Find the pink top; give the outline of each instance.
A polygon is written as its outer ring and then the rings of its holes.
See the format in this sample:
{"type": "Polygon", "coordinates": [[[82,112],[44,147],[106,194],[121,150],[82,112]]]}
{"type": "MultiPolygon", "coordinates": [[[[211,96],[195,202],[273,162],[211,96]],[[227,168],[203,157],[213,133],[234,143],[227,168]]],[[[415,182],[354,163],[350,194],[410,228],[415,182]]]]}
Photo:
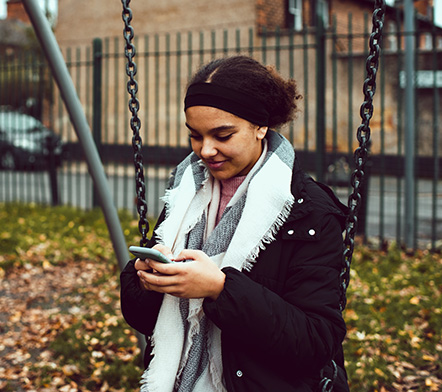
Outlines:
{"type": "Polygon", "coordinates": [[[247,176],[236,176],[229,179],[221,181],[221,192],[219,206],[216,221],[217,226],[227,205],[235,193],[238,188],[242,183],[247,176]]]}

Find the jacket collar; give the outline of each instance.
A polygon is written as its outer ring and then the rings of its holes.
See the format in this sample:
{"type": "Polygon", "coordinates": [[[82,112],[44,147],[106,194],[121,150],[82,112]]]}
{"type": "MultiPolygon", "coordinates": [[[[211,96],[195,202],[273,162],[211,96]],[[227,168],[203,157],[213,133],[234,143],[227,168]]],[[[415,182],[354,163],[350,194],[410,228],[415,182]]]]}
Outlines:
{"type": "Polygon", "coordinates": [[[319,201],[321,209],[338,216],[340,219],[342,227],[348,214],[348,208],[340,201],[329,187],[321,183],[315,181],[301,169],[301,167],[297,158],[295,158],[292,175],[291,192],[295,198],[295,202],[288,218],[287,222],[299,219],[309,214],[315,208],[317,208],[319,201]],[[321,188],[323,192],[317,192],[318,196],[320,199],[315,203],[308,189],[315,184],[321,188]]]}

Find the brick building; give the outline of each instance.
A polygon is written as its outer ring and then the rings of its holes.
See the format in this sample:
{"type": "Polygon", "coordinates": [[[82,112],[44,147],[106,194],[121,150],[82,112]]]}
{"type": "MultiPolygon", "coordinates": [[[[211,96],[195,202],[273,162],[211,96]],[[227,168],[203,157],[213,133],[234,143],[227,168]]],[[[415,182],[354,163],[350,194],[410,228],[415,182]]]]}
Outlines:
{"type": "MultiPolygon", "coordinates": [[[[139,90],[144,113],[145,128],[157,135],[148,138],[150,143],[186,145],[187,135],[181,130],[183,122],[181,103],[185,82],[198,64],[217,55],[240,53],[251,54],[266,63],[276,65],[284,75],[296,78],[304,95],[303,107],[296,124],[296,131],[286,130],[295,145],[310,149],[314,148],[317,104],[316,78],[317,56],[313,48],[316,44],[315,33],[320,13],[327,33],[325,68],[325,83],[327,150],[332,149],[332,134],[338,127],[337,144],[342,147],[348,144],[349,134],[341,130],[354,129],[360,121],[359,107],[362,100],[361,89],[365,74],[365,64],[374,0],[225,0],[221,2],[209,2],[205,0],[136,0],[129,3],[133,13],[133,24],[137,41],[139,90]],[[179,56],[192,52],[185,61],[179,56]],[[340,101],[336,107],[337,93],[340,101]]],[[[123,53],[122,35],[123,27],[121,2],[102,0],[59,0],[55,34],[65,56],[70,64],[80,97],[88,116],[92,116],[93,107],[90,78],[82,69],[90,62],[92,39],[97,38],[107,39],[104,50],[108,52],[104,88],[107,97],[104,105],[103,122],[110,129],[118,130],[118,143],[125,143],[131,136],[119,130],[127,128],[125,122],[127,93],[124,88],[124,59],[112,60],[123,53]]],[[[383,119],[376,113],[372,121],[375,151],[379,146],[377,130],[383,127],[386,131],[386,151],[396,151],[398,129],[399,118],[397,100],[401,93],[399,85],[398,48],[397,32],[401,30],[403,14],[400,7],[387,7],[384,31],[384,50],[388,60],[381,71],[386,73],[383,119]]],[[[420,34],[419,45],[423,48],[430,44],[427,33],[432,29],[432,0],[415,1],[417,12],[417,28],[420,34]]],[[[10,16],[20,20],[21,0],[9,0],[10,16]]],[[[56,117],[54,127],[67,127],[69,116],[65,113],[60,119],[56,117]]],[[[422,69],[430,69],[428,56],[422,60],[422,69]]],[[[427,124],[432,115],[426,117],[425,112],[431,105],[427,105],[421,113],[427,124]]],[[[379,107],[379,93],[374,106],[379,107]]],[[[62,112],[56,106],[55,113],[62,112]]]]}
{"type": "Polygon", "coordinates": [[[7,3],[7,19],[12,20],[18,20],[27,24],[30,24],[30,21],[28,15],[27,15],[22,2],[21,0],[8,0],[7,3]]]}
{"type": "Polygon", "coordinates": [[[30,36],[28,31],[30,28],[30,22],[22,4],[21,0],[9,0],[7,3],[7,18],[4,20],[0,20],[0,53],[10,55],[24,47],[28,47],[30,43],[30,36]]]}
{"type": "MultiPolygon", "coordinates": [[[[222,28],[253,27],[255,23],[255,7],[254,0],[229,0],[210,2],[203,0],[166,0],[162,1],[148,0],[130,2],[130,6],[133,12],[133,24],[136,35],[174,33],[181,31],[195,31],[222,28]]],[[[55,31],[57,38],[61,45],[81,45],[85,42],[89,44],[94,37],[110,37],[121,36],[123,24],[121,17],[122,7],[121,2],[117,1],[95,0],[59,0],[58,23],[55,31]]]]}
{"type": "MultiPolygon", "coordinates": [[[[133,2],[129,5],[133,11],[133,24],[136,35],[173,33],[187,31],[205,31],[221,29],[238,29],[246,31],[253,28],[256,33],[258,41],[263,33],[271,34],[278,30],[283,35],[289,31],[305,29],[315,30],[317,22],[317,12],[322,13],[326,30],[335,25],[337,35],[350,32],[356,35],[367,32],[367,16],[372,13],[374,0],[226,0],[222,2],[209,3],[204,0],[165,0],[161,2],[150,0],[139,2],[133,2]]],[[[94,38],[118,37],[122,35],[121,3],[102,0],[59,0],[58,11],[58,19],[54,31],[61,47],[89,46],[94,38]]],[[[419,46],[423,48],[432,46],[427,32],[431,31],[433,18],[433,0],[416,0],[415,5],[419,46]]],[[[399,44],[394,34],[401,29],[403,15],[401,5],[394,7],[388,7],[385,22],[386,41],[383,47],[394,48],[399,44]]],[[[0,21],[0,29],[9,28],[11,24],[17,25],[13,30],[24,30],[29,21],[21,0],[7,0],[7,21],[0,21]]],[[[353,43],[353,50],[362,51],[366,50],[366,40],[362,39],[353,43]]],[[[347,50],[345,42],[338,42],[338,50],[343,51],[347,50]]],[[[2,44],[6,37],[6,32],[2,37],[2,44]]],[[[22,41],[27,42],[23,36],[22,41]]],[[[55,23],[53,16],[51,20],[55,23]]]]}
{"type": "MultiPolygon", "coordinates": [[[[130,6],[134,14],[133,22],[136,34],[171,33],[179,31],[236,28],[244,29],[255,28],[258,32],[273,31],[278,28],[281,32],[292,29],[300,30],[304,27],[315,28],[317,11],[321,11],[325,19],[325,23],[329,28],[336,19],[337,33],[348,31],[348,14],[353,14],[353,28],[355,34],[361,33],[367,24],[365,14],[372,12],[374,0],[227,0],[220,2],[208,2],[204,0],[165,0],[160,2],[152,0],[146,0],[139,2],[132,2],[130,6]]],[[[121,35],[121,3],[102,0],[59,0],[58,21],[56,31],[57,37],[61,45],[79,45],[90,40],[94,37],[112,37],[121,35]]],[[[433,19],[432,0],[419,0],[414,2],[417,11],[418,29],[430,28],[433,19]]],[[[392,7],[387,7],[387,27],[396,17],[396,10],[392,7]]],[[[9,0],[10,3],[20,3],[20,0],[9,0]]]]}
{"type": "MultiPolygon", "coordinates": [[[[297,131],[292,138],[295,144],[314,147],[315,139],[313,131],[317,120],[313,108],[317,107],[315,67],[317,54],[308,47],[315,45],[315,33],[318,21],[317,15],[321,14],[328,40],[326,44],[327,55],[325,69],[327,89],[325,95],[327,110],[331,112],[336,100],[335,95],[339,91],[339,104],[335,121],[329,112],[326,116],[327,140],[331,140],[333,128],[339,127],[338,145],[345,145],[349,135],[340,129],[354,128],[360,123],[359,108],[362,99],[361,88],[365,73],[365,66],[374,0],[227,0],[220,2],[209,2],[204,0],[131,1],[130,6],[133,12],[133,23],[139,51],[147,53],[138,60],[140,72],[149,69],[150,75],[139,74],[140,90],[144,92],[148,85],[149,92],[141,100],[148,101],[152,108],[146,108],[146,122],[153,128],[175,128],[168,123],[171,113],[182,116],[179,103],[182,90],[170,90],[169,85],[183,84],[198,63],[219,54],[232,54],[229,48],[238,47],[236,51],[254,55],[267,63],[276,64],[284,75],[296,77],[305,96],[303,109],[297,122],[297,131]],[[183,52],[191,49],[199,52],[195,53],[191,70],[181,66],[179,75],[173,59],[169,74],[155,74],[153,70],[159,67],[163,70],[167,67],[167,60],[163,52],[183,52]],[[302,50],[290,53],[289,48],[281,57],[277,49],[272,51],[266,49],[277,45],[287,48],[302,46],[302,50]],[[331,77],[337,79],[332,89],[331,77]],[[187,32],[193,32],[192,38],[188,39],[187,32]],[[165,108],[163,104],[167,99],[169,107],[165,108]]],[[[55,30],[57,39],[62,48],[90,46],[94,37],[122,37],[121,2],[101,0],[59,0],[58,22],[55,30]]],[[[382,126],[387,132],[387,150],[395,151],[398,119],[397,94],[399,83],[397,55],[393,55],[384,67],[387,75],[384,100],[385,107],[382,120],[376,112],[372,121],[375,141],[377,136],[376,131],[382,126]]],[[[384,43],[385,53],[397,51],[399,43],[396,33],[402,29],[403,12],[400,7],[387,6],[384,31],[384,43]]],[[[423,48],[430,44],[427,34],[432,28],[432,0],[420,0],[415,2],[417,14],[418,43],[423,48]]],[[[112,48],[115,44],[115,52],[122,52],[122,43],[114,44],[111,39],[107,44],[112,48]]],[[[155,143],[168,143],[161,131],[159,136],[152,139],[155,143]]],[[[114,86],[110,75],[109,95],[113,95],[114,89],[122,90],[114,86]]],[[[182,139],[168,142],[186,144],[186,136],[183,132],[182,139]]],[[[179,129],[173,130],[172,134],[180,134],[179,129]]],[[[376,141],[375,149],[381,144],[376,141]]],[[[379,100],[374,104],[379,108],[379,100]]],[[[119,69],[125,67],[121,62],[119,69]]]]}

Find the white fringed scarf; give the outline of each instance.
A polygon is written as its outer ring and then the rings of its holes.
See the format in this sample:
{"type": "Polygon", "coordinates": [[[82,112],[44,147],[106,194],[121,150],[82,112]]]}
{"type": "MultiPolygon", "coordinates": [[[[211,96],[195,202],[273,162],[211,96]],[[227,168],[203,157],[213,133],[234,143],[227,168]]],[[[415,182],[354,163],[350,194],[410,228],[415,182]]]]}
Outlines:
{"type": "MultiPolygon", "coordinates": [[[[171,181],[171,185],[164,198],[166,209],[166,218],[156,231],[159,241],[172,249],[176,256],[184,249],[202,249],[221,269],[228,266],[241,270],[251,270],[261,249],[274,240],[276,234],[289,215],[294,199],[291,193],[291,179],[295,153],[291,144],[282,135],[268,130],[261,156],[229,202],[218,225],[214,227],[220,196],[220,186],[195,154],[191,153],[176,169],[171,181]]],[[[221,332],[204,314],[202,306],[203,299],[182,299],[165,294],[152,338],[154,357],[141,378],[141,392],[201,392],[224,391],[221,349],[221,332]]]]}

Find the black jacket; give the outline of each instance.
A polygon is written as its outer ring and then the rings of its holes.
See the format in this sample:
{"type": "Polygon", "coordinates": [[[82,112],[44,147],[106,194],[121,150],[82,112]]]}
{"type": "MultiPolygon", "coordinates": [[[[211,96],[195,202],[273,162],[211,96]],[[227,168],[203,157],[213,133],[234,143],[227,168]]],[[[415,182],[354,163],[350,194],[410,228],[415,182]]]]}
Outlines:
{"type": "MultiPolygon", "coordinates": [[[[292,181],[292,193],[296,200],[290,215],[272,243],[261,252],[250,272],[225,268],[226,279],[224,289],[216,301],[204,299],[204,312],[222,331],[222,351],[225,382],[229,392],[272,391],[316,391],[320,381],[320,371],[334,359],[339,366],[338,380],[335,384],[335,391],[348,390],[343,364],[342,343],[346,333],[346,327],[339,309],[339,277],[342,260],[342,238],[346,209],[328,188],[317,183],[303,172],[295,160],[292,181]]],[[[132,259],[121,274],[121,304],[124,317],[130,325],[148,337],[152,334],[163,296],[155,292],[147,292],[140,288],[132,259]]],[[[145,359],[146,367],[150,360],[150,347],[148,343],[145,359]]],[[[157,222],[159,223],[164,219],[164,211],[157,222]]],[[[150,246],[156,244],[153,236],[150,246]]]]}

